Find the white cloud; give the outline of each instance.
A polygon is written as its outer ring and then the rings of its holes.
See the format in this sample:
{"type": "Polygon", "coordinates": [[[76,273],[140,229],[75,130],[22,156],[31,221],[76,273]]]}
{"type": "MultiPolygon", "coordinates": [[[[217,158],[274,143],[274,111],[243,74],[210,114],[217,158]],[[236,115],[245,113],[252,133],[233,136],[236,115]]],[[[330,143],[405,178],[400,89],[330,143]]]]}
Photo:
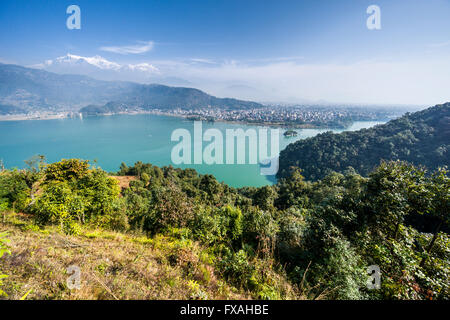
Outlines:
{"type": "MultiPolygon", "coordinates": [[[[450,82],[450,61],[446,59],[432,59],[428,60],[392,61],[366,61],[347,64],[309,64],[293,61],[250,64],[237,61],[225,62],[216,66],[205,66],[179,63],[175,68],[161,67],[161,73],[175,75],[189,80],[197,87],[217,96],[230,96],[239,98],[263,101],[276,101],[295,102],[307,100],[314,101],[322,100],[341,103],[405,104],[428,105],[450,101],[450,94],[447,87],[450,82]]],[[[153,62],[159,67],[158,62],[153,62]]]]}
{"type": "Polygon", "coordinates": [[[301,59],[285,58],[251,60],[241,61],[236,60],[218,61],[198,58],[173,60],[157,60],[132,64],[121,64],[107,60],[99,56],[85,57],[67,54],[69,55],[42,63],[44,69],[61,73],[73,73],[84,74],[104,80],[124,80],[145,83],[161,83],[171,85],[181,85],[195,87],[217,96],[263,101],[297,102],[322,100],[332,102],[347,103],[397,104],[432,105],[450,100],[448,85],[450,81],[450,60],[442,58],[401,61],[390,61],[370,60],[351,63],[328,63],[314,64],[302,63],[301,59]]]}
{"type": "Polygon", "coordinates": [[[127,64],[129,65],[125,66],[131,70],[133,70],[145,72],[158,72],[159,70],[154,66],[148,63],[140,63],[138,64],[127,64]]]}
{"type": "Polygon", "coordinates": [[[67,55],[51,60],[47,60],[43,63],[37,64],[30,67],[32,67],[62,74],[76,74],[87,75],[98,79],[107,80],[118,80],[142,82],[147,82],[154,76],[159,74],[158,68],[149,63],[123,64],[108,60],[98,55],[91,57],[80,56],[68,53],[67,55]]]}
{"type": "Polygon", "coordinates": [[[435,43],[429,44],[428,47],[435,48],[440,48],[445,47],[450,45],[450,41],[444,41],[446,42],[435,43]]]}
{"type": "Polygon", "coordinates": [[[49,59],[42,63],[34,65],[34,67],[47,68],[57,67],[66,68],[73,67],[80,68],[84,66],[89,66],[97,68],[103,70],[111,70],[115,71],[126,70],[138,71],[147,72],[157,72],[158,70],[156,67],[148,63],[128,64],[122,65],[116,62],[110,61],[98,55],[92,57],[88,57],[76,55],[68,53],[67,55],[59,57],[53,60],[49,59]]]}
{"type": "Polygon", "coordinates": [[[191,58],[190,61],[194,63],[212,64],[217,64],[217,62],[213,61],[214,60],[199,58],[191,58]]]}
{"type": "Polygon", "coordinates": [[[0,63],[5,64],[16,64],[16,62],[11,60],[4,59],[0,57],[0,63]]]}
{"type": "Polygon", "coordinates": [[[267,63],[280,62],[284,62],[295,61],[300,60],[305,58],[302,56],[291,56],[289,57],[279,57],[269,58],[251,59],[245,61],[248,62],[263,62],[267,63]]]}
{"type": "Polygon", "coordinates": [[[100,69],[107,70],[117,70],[121,68],[120,64],[110,61],[98,55],[91,57],[86,57],[75,55],[69,53],[65,56],[59,57],[54,60],[56,61],[50,60],[45,61],[45,65],[51,66],[55,64],[60,65],[74,66],[78,66],[84,63],[94,66],[100,69]]]}
{"type": "Polygon", "coordinates": [[[135,45],[123,46],[105,46],[98,48],[103,51],[109,52],[126,55],[129,54],[141,54],[149,51],[153,49],[154,45],[154,42],[150,41],[139,41],[139,44],[135,45]]]}

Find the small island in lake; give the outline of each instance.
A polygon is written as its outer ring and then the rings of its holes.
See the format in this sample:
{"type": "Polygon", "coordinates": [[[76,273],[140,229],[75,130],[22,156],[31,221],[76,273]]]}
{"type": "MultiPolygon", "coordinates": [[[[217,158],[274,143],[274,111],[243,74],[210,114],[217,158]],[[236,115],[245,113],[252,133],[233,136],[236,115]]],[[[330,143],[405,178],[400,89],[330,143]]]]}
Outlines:
{"type": "Polygon", "coordinates": [[[294,137],[298,135],[297,131],[293,130],[286,130],[288,131],[284,132],[284,136],[287,137],[294,137]]]}

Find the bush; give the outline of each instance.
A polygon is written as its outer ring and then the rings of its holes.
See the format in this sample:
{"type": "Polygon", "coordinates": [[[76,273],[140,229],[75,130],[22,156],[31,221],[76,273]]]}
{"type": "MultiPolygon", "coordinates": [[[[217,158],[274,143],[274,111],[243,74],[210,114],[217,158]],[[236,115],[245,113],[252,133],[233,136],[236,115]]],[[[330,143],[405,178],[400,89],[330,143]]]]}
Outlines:
{"type": "Polygon", "coordinates": [[[364,266],[362,260],[350,243],[343,239],[337,239],[335,245],[326,252],[327,258],[317,272],[320,273],[317,279],[324,278],[324,285],[326,289],[331,290],[330,296],[336,299],[355,300],[363,299],[366,297],[361,290],[365,288],[368,277],[366,274],[366,266],[364,266]]]}
{"type": "Polygon", "coordinates": [[[241,238],[243,231],[243,216],[241,210],[238,208],[234,208],[230,206],[226,206],[220,211],[220,215],[224,217],[226,225],[228,231],[227,238],[233,241],[237,241],[241,238]]]}
{"type": "Polygon", "coordinates": [[[267,211],[260,210],[256,208],[250,208],[246,213],[244,217],[243,237],[245,243],[250,244],[255,248],[259,248],[262,252],[266,256],[270,254],[275,244],[276,238],[277,233],[279,229],[278,223],[273,218],[271,213],[267,211]]]}
{"type": "MultiPolygon", "coordinates": [[[[7,234],[5,233],[0,233],[0,257],[1,259],[4,254],[10,254],[7,244],[9,241],[6,237],[7,234]]],[[[2,279],[4,279],[8,276],[7,275],[1,274],[1,269],[0,272],[0,297],[2,296],[6,296],[6,293],[1,289],[2,283],[2,279]]]]}
{"type": "Polygon", "coordinates": [[[103,171],[99,169],[89,170],[88,162],[71,159],[49,165],[45,171],[46,178],[45,182],[42,186],[42,194],[38,196],[32,208],[32,212],[34,212],[37,223],[41,225],[48,223],[59,224],[62,230],[67,233],[76,233],[76,223],[82,224],[89,223],[104,227],[117,228],[122,230],[128,228],[128,223],[126,217],[124,203],[118,200],[120,189],[116,180],[111,178],[103,171]]]}
{"type": "Polygon", "coordinates": [[[277,235],[277,248],[279,256],[283,261],[295,266],[298,261],[299,256],[301,256],[302,252],[301,242],[306,228],[305,216],[308,212],[305,210],[300,210],[294,207],[291,207],[284,211],[280,219],[279,226],[279,231],[277,235]]]}
{"type": "Polygon", "coordinates": [[[215,211],[209,207],[202,208],[198,208],[195,217],[190,226],[193,232],[194,237],[198,240],[205,244],[210,245],[221,243],[226,240],[226,234],[227,232],[225,222],[222,216],[218,212],[217,210],[215,211]]]}
{"type": "Polygon", "coordinates": [[[67,181],[79,179],[87,175],[89,171],[89,161],[85,161],[77,159],[64,159],[59,162],[56,162],[47,166],[44,172],[46,181],[67,181]]]}
{"type": "Polygon", "coordinates": [[[31,190],[30,189],[26,182],[25,177],[20,171],[16,170],[6,171],[0,174],[0,205],[2,210],[10,209],[19,212],[24,211],[31,200],[30,195],[31,190]]]}
{"type": "Polygon", "coordinates": [[[223,274],[225,278],[237,287],[249,290],[254,290],[257,285],[256,272],[256,268],[248,260],[248,256],[246,252],[242,249],[235,253],[228,248],[223,246],[221,257],[218,261],[217,265],[223,274]]]}
{"type": "Polygon", "coordinates": [[[192,220],[194,216],[193,205],[186,195],[180,191],[177,187],[171,185],[167,187],[163,187],[152,190],[152,199],[151,199],[149,211],[144,218],[145,219],[146,231],[150,231],[152,234],[171,227],[182,228],[188,225],[192,220]]]}
{"type": "Polygon", "coordinates": [[[82,198],[77,196],[66,182],[54,182],[47,185],[43,193],[36,201],[33,207],[36,223],[39,225],[50,224],[59,224],[62,231],[69,234],[74,233],[75,229],[74,224],[76,220],[81,222],[84,221],[84,210],[85,204],[82,198]]]}
{"type": "Polygon", "coordinates": [[[125,231],[130,228],[129,221],[127,213],[127,207],[124,198],[117,198],[112,200],[112,201],[104,211],[104,214],[95,216],[92,220],[90,224],[101,227],[117,231],[125,231]]]}

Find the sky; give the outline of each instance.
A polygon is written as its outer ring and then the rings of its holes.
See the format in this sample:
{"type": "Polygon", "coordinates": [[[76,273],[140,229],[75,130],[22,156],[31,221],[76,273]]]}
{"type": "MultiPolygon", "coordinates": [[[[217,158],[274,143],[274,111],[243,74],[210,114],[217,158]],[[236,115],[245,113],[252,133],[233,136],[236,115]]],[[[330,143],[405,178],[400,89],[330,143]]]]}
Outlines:
{"type": "Polygon", "coordinates": [[[0,62],[15,64],[62,73],[80,73],[106,80],[120,80],[197,87],[211,94],[267,102],[303,103],[312,102],[431,105],[450,101],[450,0],[267,0],[204,0],[200,1],[150,0],[145,1],[131,0],[88,1],[74,0],[0,0],[0,62]],[[81,29],[67,29],[66,21],[70,15],[65,12],[70,5],[78,5],[81,13],[81,29]],[[370,15],[366,11],[371,4],[380,7],[381,30],[368,30],[366,22],[370,15]]]}

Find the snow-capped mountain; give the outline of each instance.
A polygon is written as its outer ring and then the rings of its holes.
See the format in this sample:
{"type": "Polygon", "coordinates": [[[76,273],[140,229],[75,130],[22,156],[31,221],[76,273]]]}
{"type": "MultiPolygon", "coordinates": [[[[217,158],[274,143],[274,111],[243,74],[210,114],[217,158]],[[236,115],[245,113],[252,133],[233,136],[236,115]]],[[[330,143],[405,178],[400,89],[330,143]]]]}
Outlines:
{"type": "MultiPolygon", "coordinates": [[[[257,103],[232,99],[223,99],[212,96],[198,89],[182,87],[173,87],[157,84],[143,84],[121,81],[100,81],[84,75],[68,74],[64,75],[15,65],[0,64],[0,113],[6,114],[23,113],[39,111],[81,111],[90,114],[114,113],[125,111],[157,108],[161,109],[184,108],[190,109],[203,108],[210,106],[226,108],[249,108],[262,107],[257,103]]],[[[76,68],[87,67],[95,68],[100,71],[111,72],[116,72],[129,69],[129,66],[122,66],[118,69],[105,70],[91,64],[95,63],[104,67],[115,68],[114,65],[106,64],[95,57],[90,64],[87,60],[70,57],[66,57],[67,62],[62,59],[58,60],[56,65],[62,61],[65,66],[70,65],[76,68]]],[[[145,64],[134,66],[140,72],[146,73],[149,66],[145,64]]],[[[55,63],[48,63],[50,67],[55,63]]]]}
{"type": "Polygon", "coordinates": [[[107,80],[118,80],[144,82],[151,81],[153,77],[159,74],[159,69],[149,63],[127,64],[120,64],[116,62],[110,61],[98,55],[91,57],[86,57],[68,53],[67,55],[59,57],[55,59],[48,60],[41,64],[33,66],[34,67],[61,74],[76,74],[93,76],[98,79],[107,80]]]}
{"type": "Polygon", "coordinates": [[[47,60],[44,65],[48,68],[53,67],[58,67],[56,66],[65,67],[72,66],[79,67],[85,65],[93,66],[103,70],[118,70],[122,67],[118,63],[112,62],[98,55],[91,57],[84,57],[75,55],[68,53],[66,56],[59,57],[54,60],[47,60]]]}

